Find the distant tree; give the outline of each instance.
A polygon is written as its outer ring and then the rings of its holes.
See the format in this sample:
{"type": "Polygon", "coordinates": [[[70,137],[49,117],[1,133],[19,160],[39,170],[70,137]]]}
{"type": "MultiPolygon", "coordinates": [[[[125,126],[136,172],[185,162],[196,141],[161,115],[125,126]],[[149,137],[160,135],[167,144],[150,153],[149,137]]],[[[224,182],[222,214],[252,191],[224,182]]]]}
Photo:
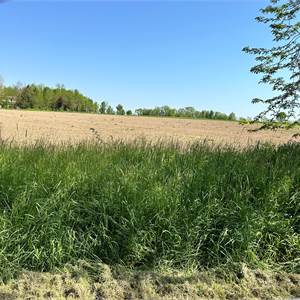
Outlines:
{"type": "Polygon", "coordinates": [[[104,101],[103,100],[100,104],[99,111],[100,114],[105,114],[107,111],[108,103],[104,101]]]}
{"type": "Polygon", "coordinates": [[[235,121],[237,120],[235,113],[234,114],[233,112],[229,114],[228,119],[228,120],[235,121]]]}
{"type": "Polygon", "coordinates": [[[34,93],[31,86],[29,85],[26,86],[26,87],[22,89],[16,99],[16,101],[15,106],[19,108],[24,109],[32,108],[33,106],[33,95],[34,93]]]}
{"type": "Polygon", "coordinates": [[[132,111],[131,110],[127,110],[126,115],[131,116],[132,115],[132,111]]]}
{"type": "Polygon", "coordinates": [[[109,105],[106,111],[107,114],[114,115],[115,113],[112,107],[109,105]]]}
{"type": "Polygon", "coordinates": [[[62,85],[57,88],[51,88],[46,86],[33,84],[24,86],[20,83],[12,86],[4,86],[0,97],[1,105],[5,104],[6,107],[16,107],[25,109],[30,108],[48,110],[66,110],[71,111],[94,112],[98,112],[98,105],[91,99],[84,96],[77,90],[67,90],[62,85]]]}
{"type": "Polygon", "coordinates": [[[119,103],[116,107],[117,116],[118,115],[125,115],[125,111],[122,105],[120,104],[119,103]]]}
{"type": "Polygon", "coordinates": [[[286,114],[284,113],[286,112],[282,112],[278,114],[277,115],[276,121],[282,123],[280,122],[285,122],[287,118],[286,114]]]}
{"type": "Polygon", "coordinates": [[[270,5],[261,10],[262,15],[256,18],[257,22],[268,24],[272,34],[274,45],[270,48],[253,48],[245,47],[242,51],[255,55],[258,64],[251,68],[251,72],[257,74],[262,74],[262,78],[259,83],[265,83],[270,85],[276,95],[267,99],[256,98],[251,101],[254,103],[262,103],[266,105],[266,109],[259,114],[254,120],[264,121],[264,128],[273,127],[277,127],[276,123],[272,122],[284,118],[285,120],[292,119],[297,119],[299,115],[300,100],[299,96],[300,92],[300,23],[299,18],[300,4],[300,0],[287,0],[283,1],[277,0],[272,0],[270,5]]]}
{"type": "Polygon", "coordinates": [[[160,115],[163,116],[169,116],[169,117],[177,115],[176,114],[176,109],[172,108],[168,106],[162,106],[161,108],[160,115]]]}
{"type": "Polygon", "coordinates": [[[196,113],[196,109],[193,107],[185,107],[184,110],[184,115],[187,117],[191,117],[191,118],[195,117],[196,113]]]}
{"type": "Polygon", "coordinates": [[[135,110],[136,115],[140,116],[143,115],[143,109],[141,108],[135,110]]]}
{"type": "Polygon", "coordinates": [[[220,112],[216,112],[215,111],[214,116],[213,118],[217,120],[228,120],[228,116],[225,114],[220,112]]]}
{"type": "Polygon", "coordinates": [[[210,110],[208,116],[209,119],[214,119],[215,114],[214,111],[210,110]]]}
{"type": "Polygon", "coordinates": [[[67,107],[65,98],[62,96],[60,96],[54,103],[53,109],[56,110],[63,110],[63,111],[67,110],[67,107]]]}
{"type": "Polygon", "coordinates": [[[231,113],[229,117],[225,113],[210,111],[204,111],[206,110],[199,111],[192,107],[179,108],[179,109],[172,108],[168,106],[164,106],[160,107],[156,107],[152,109],[146,108],[140,108],[135,110],[135,113],[139,116],[161,116],[182,117],[191,118],[204,119],[202,118],[208,119],[212,119],[227,120],[231,117],[231,121],[236,119],[235,113],[231,113]]]}

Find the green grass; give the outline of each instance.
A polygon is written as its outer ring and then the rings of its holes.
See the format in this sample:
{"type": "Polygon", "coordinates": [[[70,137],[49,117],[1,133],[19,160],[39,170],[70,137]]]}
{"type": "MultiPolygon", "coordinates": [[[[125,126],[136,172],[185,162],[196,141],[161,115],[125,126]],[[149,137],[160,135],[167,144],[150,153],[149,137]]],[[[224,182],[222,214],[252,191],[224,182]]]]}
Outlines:
{"type": "Polygon", "coordinates": [[[101,261],[110,265],[121,264],[129,267],[150,268],[166,265],[173,268],[209,268],[226,267],[236,263],[244,263],[250,267],[264,268],[269,266],[299,273],[300,260],[300,144],[290,144],[277,147],[270,145],[257,145],[244,150],[214,147],[199,143],[193,144],[184,150],[175,145],[150,145],[143,142],[128,144],[120,143],[109,145],[91,144],[56,146],[37,144],[33,146],[15,147],[4,144],[0,146],[0,274],[4,277],[16,270],[50,271],[63,266],[67,263],[75,263],[79,260],[101,261]]]}

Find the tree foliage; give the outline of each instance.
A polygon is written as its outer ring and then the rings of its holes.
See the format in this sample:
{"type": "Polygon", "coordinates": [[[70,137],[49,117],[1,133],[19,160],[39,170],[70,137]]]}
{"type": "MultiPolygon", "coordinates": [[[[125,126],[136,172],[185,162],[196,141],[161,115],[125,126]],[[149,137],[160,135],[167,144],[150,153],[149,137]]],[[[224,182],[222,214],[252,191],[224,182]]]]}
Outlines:
{"type": "Polygon", "coordinates": [[[116,111],[117,115],[125,115],[125,111],[122,105],[120,104],[119,103],[116,107],[116,111]]]}
{"type": "MultiPolygon", "coordinates": [[[[261,10],[262,14],[255,19],[260,23],[268,24],[272,34],[274,46],[271,48],[255,48],[245,47],[243,51],[250,54],[255,55],[257,63],[251,70],[252,73],[262,75],[260,83],[270,84],[274,92],[273,96],[267,99],[256,98],[251,101],[254,103],[262,103],[266,105],[266,109],[258,115],[255,120],[264,121],[263,127],[278,127],[277,121],[285,122],[299,119],[299,104],[300,78],[300,23],[299,18],[300,4],[300,0],[272,0],[271,4],[261,10]]],[[[285,126],[289,126],[293,123],[289,122],[285,126]]]]}
{"type": "Polygon", "coordinates": [[[205,110],[199,111],[192,107],[179,108],[179,109],[172,108],[168,106],[161,106],[163,107],[147,108],[140,108],[135,111],[137,115],[142,116],[154,116],[177,117],[190,118],[201,119],[205,119],[226,120],[230,120],[235,121],[237,116],[233,113],[232,113],[228,115],[224,113],[220,112],[216,112],[211,110],[205,110]]]}
{"type": "Polygon", "coordinates": [[[111,105],[110,105],[107,107],[106,114],[112,115],[116,114],[115,113],[111,105]]]}
{"type": "Polygon", "coordinates": [[[1,89],[0,98],[0,103],[1,107],[10,108],[32,109],[43,110],[59,110],[66,111],[89,112],[98,112],[98,105],[91,99],[83,95],[77,90],[68,90],[63,85],[59,85],[54,88],[47,87],[47,86],[31,84],[24,87],[20,85],[10,86],[5,86],[1,89]]]}
{"type": "Polygon", "coordinates": [[[103,100],[100,104],[99,111],[100,114],[106,114],[108,106],[108,103],[104,101],[103,100]]]}

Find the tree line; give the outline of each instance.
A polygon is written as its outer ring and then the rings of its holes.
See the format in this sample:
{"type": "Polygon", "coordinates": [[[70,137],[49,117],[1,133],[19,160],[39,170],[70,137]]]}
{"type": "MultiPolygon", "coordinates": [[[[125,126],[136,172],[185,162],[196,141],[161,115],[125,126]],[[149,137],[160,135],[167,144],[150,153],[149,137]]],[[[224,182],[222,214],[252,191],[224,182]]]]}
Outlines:
{"type": "Polygon", "coordinates": [[[99,114],[108,114],[127,115],[148,116],[173,117],[193,118],[198,119],[204,119],[225,120],[229,120],[233,121],[238,120],[236,116],[233,112],[227,115],[227,114],[210,110],[203,110],[199,111],[192,107],[188,107],[176,109],[168,106],[164,106],[152,108],[139,108],[134,111],[134,113],[130,110],[126,111],[122,105],[120,104],[117,105],[115,110],[106,102],[104,101],[100,103],[99,110],[99,114]]]}
{"type": "Polygon", "coordinates": [[[237,119],[235,114],[233,112],[228,115],[224,113],[216,111],[210,110],[203,110],[199,111],[192,107],[179,108],[179,109],[172,108],[168,106],[164,106],[160,107],[156,107],[152,109],[142,108],[138,109],[135,111],[137,115],[146,116],[155,116],[178,117],[191,118],[200,119],[204,119],[225,120],[229,120],[234,121],[237,119]]]}
{"type": "Polygon", "coordinates": [[[26,85],[18,84],[11,86],[5,86],[0,83],[0,108],[25,109],[47,110],[60,111],[83,112],[90,112],[102,114],[119,115],[155,116],[168,117],[179,117],[201,119],[230,120],[236,120],[236,115],[233,113],[227,114],[210,110],[205,110],[199,111],[192,107],[188,107],[176,109],[168,106],[164,106],[152,108],[139,108],[134,111],[130,110],[126,110],[122,104],[119,104],[114,108],[105,101],[103,101],[99,104],[91,99],[85,96],[75,89],[75,90],[66,89],[63,85],[58,85],[53,88],[47,86],[34,84],[26,85]]]}
{"type": "Polygon", "coordinates": [[[62,85],[58,85],[54,88],[49,87],[42,85],[38,85],[32,84],[24,86],[19,84],[12,86],[0,86],[0,106],[3,108],[34,109],[41,110],[53,110],[85,112],[98,112],[98,104],[91,99],[83,95],[77,90],[71,90],[67,89],[62,85]]]}

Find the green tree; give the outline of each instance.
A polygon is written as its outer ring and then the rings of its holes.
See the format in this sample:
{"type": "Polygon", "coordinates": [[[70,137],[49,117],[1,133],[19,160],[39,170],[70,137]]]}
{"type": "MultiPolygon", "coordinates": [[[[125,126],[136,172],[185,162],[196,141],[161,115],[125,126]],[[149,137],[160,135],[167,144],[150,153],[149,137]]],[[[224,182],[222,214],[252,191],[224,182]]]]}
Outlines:
{"type": "Polygon", "coordinates": [[[109,105],[106,111],[106,113],[110,115],[114,115],[115,113],[112,107],[109,105]]]}
{"type": "Polygon", "coordinates": [[[210,110],[208,116],[209,119],[214,119],[215,113],[214,111],[210,110]]]}
{"type": "Polygon", "coordinates": [[[108,112],[107,111],[108,103],[104,101],[103,100],[100,104],[99,111],[100,114],[104,114],[108,112]]]}
{"type": "Polygon", "coordinates": [[[235,121],[237,120],[235,113],[234,114],[233,112],[229,114],[228,119],[228,120],[235,121]]]}
{"type": "Polygon", "coordinates": [[[24,88],[23,88],[17,97],[16,101],[15,106],[19,108],[24,109],[32,108],[33,106],[33,97],[34,93],[31,86],[29,85],[28,85],[24,88]]]}
{"type": "Polygon", "coordinates": [[[131,116],[132,115],[132,111],[131,110],[127,110],[126,115],[131,116]]]}
{"type": "Polygon", "coordinates": [[[7,107],[13,107],[13,106],[24,109],[29,108],[48,110],[66,110],[70,111],[93,112],[98,112],[98,105],[91,99],[84,96],[77,90],[68,90],[62,85],[60,85],[55,88],[51,88],[46,86],[33,84],[25,86],[25,87],[20,83],[13,86],[3,86],[2,91],[2,95],[0,95],[1,105],[7,107]]]}
{"type": "Polygon", "coordinates": [[[122,105],[120,104],[119,103],[116,107],[117,116],[118,115],[125,115],[125,111],[122,105]]]}
{"type": "Polygon", "coordinates": [[[279,125],[273,122],[284,117],[285,120],[296,119],[299,117],[299,109],[300,105],[299,101],[300,83],[300,24],[299,20],[300,0],[287,0],[283,1],[277,0],[272,0],[271,4],[261,10],[262,14],[255,19],[261,23],[268,24],[272,34],[274,44],[272,48],[255,48],[245,47],[242,51],[256,56],[257,65],[251,68],[251,72],[257,74],[263,74],[260,83],[265,83],[270,85],[275,93],[275,95],[267,99],[256,98],[251,101],[254,103],[263,103],[267,107],[254,119],[260,121],[264,121],[263,128],[274,127],[279,125]]]}
{"type": "Polygon", "coordinates": [[[186,117],[190,117],[191,118],[195,117],[196,111],[197,110],[193,107],[185,107],[184,109],[184,113],[186,117]]]}
{"type": "Polygon", "coordinates": [[[66,101],[64,97],[62,96],[61,96],[55,101],[54,106],[54,110],[66,110],[66,101]]]}
{"type": "Polygon", "coordinates": [[[143,109],[141,108],[135,110],[136,115],[141,116],[143,115],[143,109]]]}

